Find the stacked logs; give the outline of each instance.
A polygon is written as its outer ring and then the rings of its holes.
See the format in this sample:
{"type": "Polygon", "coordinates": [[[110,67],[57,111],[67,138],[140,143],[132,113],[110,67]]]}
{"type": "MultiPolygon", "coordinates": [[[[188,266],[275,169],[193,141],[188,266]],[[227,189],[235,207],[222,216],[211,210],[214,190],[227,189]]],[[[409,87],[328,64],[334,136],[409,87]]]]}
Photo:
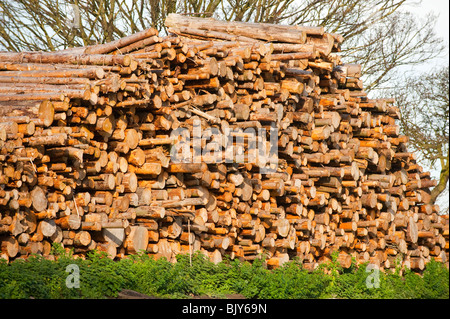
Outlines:
{"type": "Polygon", "coordinates": [[[174,261],[176,254],[201,250],[217,263],[224,256],[250,261],[265,254],[268,267],[276,267],[296,256],[307,268],[312,269],[338,251],[340,264],[349,267],[353,257],[358,263],[371,262],[386,270],[401,265],[420,271],[430,259],[448,261],[448,219],[438,214],[439,207],[430,204],[429,188],[436,184],[407,150],[407,137],[399,134],[398,110],[389,99],[370,99],[363,90],[360,65],[342,63],[338,54],[342,37],[324,32],[323,28],[223,22],[170,15],[165,22],[171,35],[161,38],[153,28],[110,43],[52,53],[0,53],[0,160],[0,235],[2,258],[24,258],[32,253],[49,256],[51,243],[59,243],[81,256],[93,249],[107,252],[112,259],[142,251],[174,261]]]}

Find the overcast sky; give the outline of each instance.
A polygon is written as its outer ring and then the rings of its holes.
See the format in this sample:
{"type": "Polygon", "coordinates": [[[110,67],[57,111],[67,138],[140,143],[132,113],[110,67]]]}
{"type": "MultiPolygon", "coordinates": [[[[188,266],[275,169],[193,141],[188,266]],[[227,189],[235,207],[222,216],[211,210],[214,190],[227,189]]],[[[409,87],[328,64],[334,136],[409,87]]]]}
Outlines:
{"type": "Polygon", "coordinates": [[[450,0],[423,0],[420,6],[416,7],[411,7],[411,11],[420,15],[424,15],[429,12],[432,12],[439,15],[436,25],[436,30],[439,35],[444,38],[446,42],[448,48],[449,40],[449,6],[450,0]]]}
{"type": "Polygon", "coordinates": [[[408,8],[408,10],[417,15],[423,17],[427,14],[431,12],[438,15],[438,17],[435,28],[436,28],[436,32],[439,37],[443,38],[446,44],[446,56],[442,58],[445,58],[448,62],[449,56],[449,6],[450,0],[422,0],[421,4],[417,6],[412,4],[419,2],[418,1],[410,0],[411,5],[408,8]]]}

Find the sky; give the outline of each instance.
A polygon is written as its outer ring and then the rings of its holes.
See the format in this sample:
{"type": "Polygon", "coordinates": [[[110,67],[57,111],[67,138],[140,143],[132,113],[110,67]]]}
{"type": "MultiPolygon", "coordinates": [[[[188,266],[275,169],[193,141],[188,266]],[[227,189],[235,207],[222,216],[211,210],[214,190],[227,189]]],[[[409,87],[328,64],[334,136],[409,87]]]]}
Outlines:
{"type": "Polygon", "coordinates": [[[439,15],[438,19],[436,23],[436,30],[439,35],[446,41],[448,48],[449,40],[449,6],[450,0],[423,0],[419,6],[412,6],[412,5],[408,7],[410,11],[420,16],[425,16],[426,13],[432,12],[439,15]]]}
{"type": "Polygon", "coordinates": [[[430,12],[438,15],[438,18],[435,27],[436,34],[440,37],[444,39],[446,46],[445,56],[440,59],[436,59],[435,63],[441,63],[445,60],[449,61],[449,8],[450,0],[422,0],[418,6],[417,4],[418,0],[410,0],[407,9],[411,12],[415,14],[420,17],[424,17],[430,12]]]}

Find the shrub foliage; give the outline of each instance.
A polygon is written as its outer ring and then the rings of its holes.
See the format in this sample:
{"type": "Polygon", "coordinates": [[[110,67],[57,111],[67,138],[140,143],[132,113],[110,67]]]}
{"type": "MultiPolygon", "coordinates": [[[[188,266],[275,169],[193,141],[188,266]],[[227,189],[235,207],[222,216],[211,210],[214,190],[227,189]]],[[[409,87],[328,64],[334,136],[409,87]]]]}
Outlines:
{"type": "Polygon", "coordinates": [[[145,254],[139,254],[117,261],[112,261],[103,254],[96,252],[90,252],[84,261],[55,249],[56,261],[51,261],[36,255],[25,260],[17,260],[9,264],[0,258],[0,298],[108,298],[116,296],[121,289],[130,289],[148,295],[165,298],[189,298],[196,295],[205,295],[222,298],[229,294],[241,294],[248,298],[274,299],[307,298],[344,298],[361,299],[372,298],[381,299],[416,298],[449,299],[449,270],[442,264],[431,261],[421,276],[407,269],[400,275],[400,268],[393,272],[379,273],[379,288],[369,288],[366,282],[370,272],[365,264],[358,266],[354,265],[349,269],[342,269],[335,258],[330,262],[323,264],[312,273],[304,269],[299,261],[291,261],[276,269],[270,270],[265,267],[263,260],[256,260],[252,264],[235,260],[225,260],[218,264],[213,264],[201,253],[193,254],[191,262],[188,255],[179,255],[176,263],[170,263],[165,258],[155,259],[145,254]],[[79,270],[79,288],[69,288],[66,284],[68,265],[77,265],[79,270]]]}

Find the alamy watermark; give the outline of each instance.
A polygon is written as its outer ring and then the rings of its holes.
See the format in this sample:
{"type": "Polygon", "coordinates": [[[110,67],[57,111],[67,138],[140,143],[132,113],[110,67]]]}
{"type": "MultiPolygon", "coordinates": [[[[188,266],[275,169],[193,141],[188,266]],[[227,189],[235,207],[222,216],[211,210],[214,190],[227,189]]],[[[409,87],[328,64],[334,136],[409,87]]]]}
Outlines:
{"type": "Polygon", "coordinates": [[[71,289],[72,288],[80,288],[80,270],[78,265],[76,264],[69,264],[66,268],[66,272],[70,274],[66,277],[65,283],[67,288],[71,289]]]}
{"type": "Polygon", "coordinates": [[[68,11],[66,22],[66,25],[70,28],[72,28],[79,29],[81,25],[81,19],[80,10],[77,4],[70,3],[69,2],[67,11],[68,11]]]}
{"type": "Polygon", "coordinates": [[[171,132],[172,145],[170,153],[172,163],[200,163],[204,162],[208,164],[218,163],[237,164],[251,164],[259,168],[260,173],[264,174],[276,172],[278,165],[278,130],[276,126],[272,125],[266,128],[262,127],[261,128],[249,127],[244,129],[237,127],[232,128],[226,127],[221,130],[216,127],[209,127],[202,130],[200,119],[195,119],[191,130],[184,127],[177,128],[171,132]]]}
{"type": "Polygon", "coordinates": [[[366,273],[371,273],[367,276],[366,281],[366,287],[370,289],[371,288],[380,288],[380,270],[378,265],[374,264],[368,264],[366,268],[366,273]]]}

